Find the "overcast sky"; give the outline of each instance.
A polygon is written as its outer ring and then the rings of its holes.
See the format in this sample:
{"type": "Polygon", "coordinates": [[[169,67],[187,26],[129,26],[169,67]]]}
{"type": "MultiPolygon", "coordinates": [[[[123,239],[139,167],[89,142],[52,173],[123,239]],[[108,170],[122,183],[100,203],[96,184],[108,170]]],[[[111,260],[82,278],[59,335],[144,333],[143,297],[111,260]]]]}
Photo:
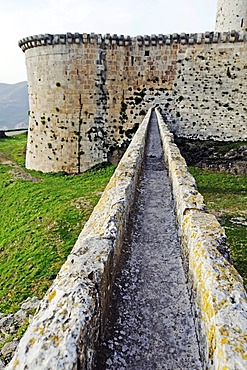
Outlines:
{"type": "Polygon", "coordinates": [[[25,55],[18,46],[18,41],[25,37],[37,34],[77,32],[121,34],[133,36],[148,34],[192,32],[214,31],[217,0],[57,0],[0,0],[0,45],[1,49],[0,62],[0,82],[9,83],[14,83],[26,80],[25,55]]]}

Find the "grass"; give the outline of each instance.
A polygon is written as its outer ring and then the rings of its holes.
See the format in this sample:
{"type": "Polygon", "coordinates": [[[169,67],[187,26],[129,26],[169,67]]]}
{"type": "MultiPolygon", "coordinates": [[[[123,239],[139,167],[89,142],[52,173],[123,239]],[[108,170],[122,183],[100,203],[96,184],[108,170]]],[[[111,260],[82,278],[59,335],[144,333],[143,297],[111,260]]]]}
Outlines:
{"type": "MultiPolygon", "coordinates": [[[[24,160],[26,141],[26,135],[19,135],[6,139],[0,139],[0,157],[13,162],[8,164],[0,164],[0,260],[0,312],[15,312],[26,298],[36,295],[41,298],[49,287],[73,246],[80,232],[114,171],[114,167],[109,165],[104,168],[96,168],[92,171],[81,175],[45,174],[24,169],[24,160]],[[14,164],[19,166],[20,171],[16,171],[14,164]],[[20,176],[21,172],[32,177],[20,176]],[[38,179],[40,182],[33,182],[32,179],[38,179]]],[[[221,223],[225,228],[234,264],[244,279],[247,288],[247,263],[246,226],[234,224],[232,219],[240,216],[246,219],[247,199],[247,189],[246,176],[237,176],[219,173],[211,173],[191,167],[191,173],[195,176],[199,189],[204,196],[209,211],[215,213],[221,223]]]]}
{"type": "Polygon", "coordinates": [[[203,194],[208,211],[209,211],[215,214],[221,224],[225,229],[231,253],[231,257],[234,265],[242,277],[243,277],[245,288],[247,288],[247,229],[246,225],[247,219],[247,180],[246,176],[239,176],[215,172],[210,172],[193,167],[190,167],[190,171],[195,178],[200,192],[203,194]]]}
{"type": "Polygon", "coordinates": [[[99,199],[101,194],[114,171],[114,166],[109,165],[80,175],[44,174],[33,171],[24,170],[24,157],[26,141],[26,135],[18,135],[7,139],[0,139],[0,149],[1,157],[16,163],[20,166],[18,172],[13,165],[0,164],[0,261],[0,311],[6,313],[18,310],[22,302],[28,297],[36,296],[41,298],[52,282],[73,246],[82,228],[99,199]],[[31,179],[39,179],[36,183],[22,175],[32,175],[31,179]]]}
{"type": "Polygon", "coordinates": [[[24,167],[25,159],[26,144],[27,138],[25,134],[19,134],[21,135],[12,136],[6,139],[0,139],[0,154],[2,154],[5,159],[14,161],[14,162],[23,167],[24,167]]]}

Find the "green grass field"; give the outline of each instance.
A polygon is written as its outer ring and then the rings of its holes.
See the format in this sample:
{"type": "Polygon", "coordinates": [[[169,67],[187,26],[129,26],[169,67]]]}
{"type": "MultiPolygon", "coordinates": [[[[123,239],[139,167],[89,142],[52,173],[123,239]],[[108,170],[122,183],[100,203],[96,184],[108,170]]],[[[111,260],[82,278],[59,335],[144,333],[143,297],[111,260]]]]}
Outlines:
{"type": "Polygon", "coordinates": [[[201,192],[204,197],[208,211],[209,211],[215,214],[221,224],[225,229],[231,253],[231,257],[235,267],[244,279],[245,288],[247,288],[247,176],[239,176],[215,172],[204,171],[194,167],[190,167],[190,171],[195,178],[200,192],[201,192]]]}
{"type": "Polygon", "coordinates": [[[82,228],[99,199],[101,194],[114,171],[114,166],[108,165],[103,168],[85,173],[81,175],[45,174],[33,171],[24,170],[24,159],[26,140],[25,134],[5,139],[0,139],[0,234],[0,311],[5,313],[16,311],[20,305],[27,297],[37,295],[40,299],[52,282],[73,246],[82,228]]]}
{"type": "MultiPolygon", "coordinates": [[[[0,139],[0,259],[0,311],[5,313],[16,311],[27,297],[37,295],[40,299],[49,287],[73,246],[80,232],[114,171],[114,166],[109,165],[104,168],[87,172],[81,175],[47,174],[25,170],[24,163],[26,135],[18,135],[7,139],[0,139]]],[[[221,223],[225,228],[231,250],[233,262],[247,285],[247,263],[246,226],[231,222],[239,216],[246,220],[247,191],[246,176],[238,176],[216,173],[210,173],[194,168],[189,168],[197,181],[199,189],[204,195],[208,210],[216,214],[221,223]]]]}

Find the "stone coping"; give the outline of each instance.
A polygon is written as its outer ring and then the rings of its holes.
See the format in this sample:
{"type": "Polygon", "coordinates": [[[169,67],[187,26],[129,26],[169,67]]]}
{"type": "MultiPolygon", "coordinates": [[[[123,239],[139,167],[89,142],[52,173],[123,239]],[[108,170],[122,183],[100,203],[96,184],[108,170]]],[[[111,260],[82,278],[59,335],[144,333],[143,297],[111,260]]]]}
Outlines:
{"type": "MultiPolygon", "coordinates": [[[[133,200],[143,158],[148,124],[151,112],[149,110],[93,212],[81,233],[72,251],[53,284],[45,296],[32,322],[21,340],[14,357],[6,369],[40,369],[44,370],[55,369],[92,369],[94,346],[98,339],[106,316],[115,268],[121,251],[121,242],[133,200]]],[[[169,170],[176,206],[185,262],[192,293],[192,298],[197,319],[198,334],[200,340],[205,369],[224,370],[247,369],[247,298],[241,278],[235,269],[228,261],[228,253],[224,231],[214,216],[206,212],[202,196],[197,191],[195,180],[189,173],[185,162],[173,141],[173,137],[158,110],[156,109],[163,147],[165,160],[169,165],[169,170]]]]}
{"type": "Polygon", "coordinates": [[[150,117],[151,110],[149,110],[108,184],[101,198],[83,229],[75,245],[55,280],[42,301],[34,318],[23,337],[12,360],[6,369],[64,370],[69,369],[92,369],[94,346],[98,339],[107,313],[108,302],[114,278],[115,267],[121,252],[122,239],[126,224],[134,199],[137,183],[143,160],[147,129],[150,117]]]}
{"type": "Polygon", "coordinates": [[[159,111],[156,110],[164,151],[165,159],[169,165],[169,170],[178,217],[178,225],[180,230],[186,267],[190,285],[191,286],[195,312],[198,317],[197,324],[205,369],[226,370],[247,369],[247,295],[244,289],[242,279],[232,265],[228,261],[229,257],[224,230],[213,215],[206,212],[202,196],[198,193],[195,181],[189,172],[185,161],[173,141],[173,136],[169,131],[159,111]]]}
{"type": "Polygon", "coordinates": [[[130,45],[145,46],[168,45],[177,44],[185,45],[202,44],[246,42],[247,38],[247,33],[243,31],[238,32],[233,30],[226,32],[185,33],[177,34],[178,33],[170,34],[148,35],[132,37],[128,36],[113,34],[115,35],[106,34],[106,35],[91,33],[77,33],[55,34],[43,34],[31,36],[21,39],[18,44],[21,49],[25,52],[25,50],[35,47],[60,44],[86,44],[86,43],[102,45],[109,45],[128,46],[130,45]]]}

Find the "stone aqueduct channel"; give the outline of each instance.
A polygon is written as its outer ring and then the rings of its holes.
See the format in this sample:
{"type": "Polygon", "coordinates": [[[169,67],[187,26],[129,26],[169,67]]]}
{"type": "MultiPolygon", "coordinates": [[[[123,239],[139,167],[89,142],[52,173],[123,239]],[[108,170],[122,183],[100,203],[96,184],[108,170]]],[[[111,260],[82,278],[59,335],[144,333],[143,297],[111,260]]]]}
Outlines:
{"type": "Polygon", "coordinates": [[[7,369],[58,369],[158,369],[175,370],[180,369],[197,370],[204,369],[227,370],[247,370],[247,297],[240,277],[229,261],[224,231],[214,217],[206,212],[202,196],[198,193],[194,179],[189,173],[185,162],[173,141],[173,136],[169,131],[159,112],[156,108],[148,112],[82,232],[56,279],[44,298],[7,369]]]}
{"type": "Polygon", "coordinates": [[[126,260],[116,281],[114,295],[115,300],[106,332],[108,339],[105,345],[100,348],[105,356],[98,360],[97,369],[142,369],[146,367],[150,369],[201,369],[199,350],[188,289],[182,263],[182,255],[177,232],[173,201],[167,171],[164,165],[163,154],[156,116],[154,111],[151,118],[144,161],[144,166],[139,185],[139,199],[136,211],[132,217],[132,228],[129,242],[126,242],[125,250],[126,260]]]}

